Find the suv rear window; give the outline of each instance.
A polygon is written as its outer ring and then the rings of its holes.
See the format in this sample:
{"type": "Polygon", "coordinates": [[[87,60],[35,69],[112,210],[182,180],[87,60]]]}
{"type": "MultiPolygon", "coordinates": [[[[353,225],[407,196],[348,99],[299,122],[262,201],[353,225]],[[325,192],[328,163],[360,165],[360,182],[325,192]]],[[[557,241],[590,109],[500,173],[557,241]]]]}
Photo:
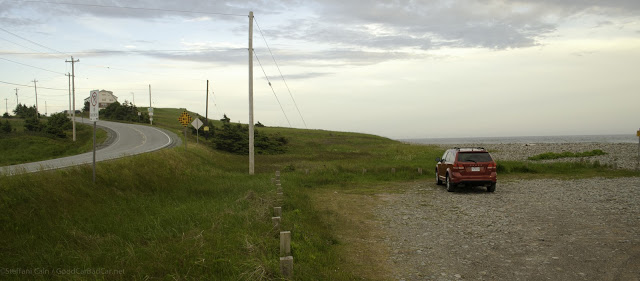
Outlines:
{"type": "Polygon", "coordinates": [[[458,161],[461,162],[492,162],[492,159],[489,153],[485,152],[470,152],[464,153],[466,152],[461,152],[459,153],[458,154],[458,161]]]}

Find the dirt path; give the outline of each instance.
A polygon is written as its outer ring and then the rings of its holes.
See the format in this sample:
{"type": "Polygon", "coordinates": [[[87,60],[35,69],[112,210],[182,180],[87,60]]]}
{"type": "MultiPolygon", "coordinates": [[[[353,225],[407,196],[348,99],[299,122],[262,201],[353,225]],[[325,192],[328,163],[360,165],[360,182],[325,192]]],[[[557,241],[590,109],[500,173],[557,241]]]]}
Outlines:
{"type": "Polygon", "coordinates": [[[347,259],[356,272],[374,270],[364,278],[387,280],[640,280],[640,178],[590,179],[566,181],[552,180],[532,180],[501,183],[495,193],[486,193],[483,188],[467,189],[452,194],[430,182],[406,184],[404,192],[373,195],[325,194],[324,199],[342,208],[350,208],[350,214],[341,215],[339,227],[351,229],[343,238],[347,259]]]}

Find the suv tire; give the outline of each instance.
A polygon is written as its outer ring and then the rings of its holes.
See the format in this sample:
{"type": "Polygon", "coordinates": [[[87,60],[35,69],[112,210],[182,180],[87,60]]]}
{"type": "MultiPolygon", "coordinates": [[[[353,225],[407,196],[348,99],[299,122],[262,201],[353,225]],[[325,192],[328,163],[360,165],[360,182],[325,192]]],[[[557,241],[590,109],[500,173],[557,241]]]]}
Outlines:
{"type": "Polygon", "coordinates": [[[453,192],[455,189],[455,184],[451,183],[449,177],[448,173],[446,176],[445,182],[447,191],[449,192],[453,192]]]}
{"type": "Polygon", "coordinates": [[[494,192],[496,188],[496,183],[492,183],[491,185],[487,187],[487,192],[494,192]]]}
{"type": "Polygon", "coordinates": [[[435,177],[436,175],[436,184],[438,185],[442,185],[443,183],[439,178],[438,172],[436,169],[435,175],[436,173],[435,177]]]}

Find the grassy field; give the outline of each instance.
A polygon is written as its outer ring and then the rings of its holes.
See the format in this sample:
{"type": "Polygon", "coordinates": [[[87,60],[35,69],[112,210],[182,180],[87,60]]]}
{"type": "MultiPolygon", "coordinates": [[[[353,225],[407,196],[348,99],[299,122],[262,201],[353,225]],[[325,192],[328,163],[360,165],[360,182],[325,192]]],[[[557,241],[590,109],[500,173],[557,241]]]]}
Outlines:
{"type": "MultiPolygon", "coordinates": [[[[4,166],[31,162],[44,160],[79,154],[91,151],[93,143],[93,128],[87,125],[76,123],[76,142],[72,142],[72,130],[65,131],[67,138],[58,138],[42,133],[33,133],[24,131],[24,119],[14,118],[6,119],[2,118],[1,122],[8,120],[16,131],[9,134],[0,134],[0,166],[4,166]]],[[[104,130],[98,130],[96,134],[97,144],[101,143],[106,139],[107,135],[104,130]]]]}
{"type": "MultiPolygon", "coordinates": [[[[187,152],[181,147],[99,163],[95,186],[91,181],[91,168],[87,166],[0,178],[0,252],[0,268],[22,270],[30,275],[0,273],[1,279],[193,280],[276,280],[281,278],[278,266],[279,237],[271,222],[272,207],[276,206],[275,187],[270,180],[277,169],[281,171],[282,186],[285,191],[282,230],[291,230],[295,277],[299,280],[348,280],[377,279],[363,276],[351,268],[349,243],[336,234],[346,223],[333,220],[338,215],[326,208],[318,208],[314,198],[316,193],[331,194],[335,193],[368,194],[387,192],[398,192],[397,183],[417,181],[434,181],[434,159],[444,151],[436,146],[410,145],[371,135],[327,131],[280,128],[260,128],[264,132],[281,134],[290,139],[289,152],[279,155],[256,155],[256,175],[248,176],[248,157],[218,152],[203,144],[195,145],[195,136],[190,136],[187,152]],[[34,269],[47,270],[47,274],[33,274],[34,269]],[[423,168],[424,174],[418,174],[417,168],[423,168]],[[62,274],[75,270],[75,274],[62,274]]],[[[519,162],[499,163],[501,175],[506,178],[531,177],[598,176],[629,176],[638,174],[630,171],[613,172],[606,167],[589,164],[526,164],[519,162]]],[[[155,109],[154,123],[179,133],[182,127],[176,122],[181,109],[155,109]]]]}

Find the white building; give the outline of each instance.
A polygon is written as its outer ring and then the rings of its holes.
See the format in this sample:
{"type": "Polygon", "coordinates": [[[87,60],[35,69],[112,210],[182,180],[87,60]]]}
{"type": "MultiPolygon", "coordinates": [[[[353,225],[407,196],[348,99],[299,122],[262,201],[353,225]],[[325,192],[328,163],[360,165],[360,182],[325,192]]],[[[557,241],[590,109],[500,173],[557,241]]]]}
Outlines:
{"type": "MultiPolygon", "coordinates": [[[[98,93],[98,105],[100,109],[104,109],[105,108],[112,103],[117,102],[117,96],[113,95],[113,91],[100,90],[98,93]]],[[[86,97],[84,101],[85,105],[90,99],[90,97],[86,97]]]]}

